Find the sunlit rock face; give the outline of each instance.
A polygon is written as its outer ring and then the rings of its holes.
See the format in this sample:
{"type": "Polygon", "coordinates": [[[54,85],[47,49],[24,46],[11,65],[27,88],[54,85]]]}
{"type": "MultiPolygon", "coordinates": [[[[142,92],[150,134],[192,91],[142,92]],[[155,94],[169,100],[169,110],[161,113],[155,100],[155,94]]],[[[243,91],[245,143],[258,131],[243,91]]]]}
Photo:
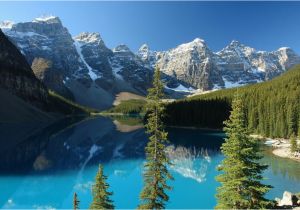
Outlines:
{"type": "Polygon", "coordinates": [[[178,98],[201,91],[233,87],[265,81],[280,75],[294,65],[300,63],[300,57],[291,48],[283,47],[275,51],[258,51],[235,40],[218,52],[213,52],[203,39],[197,38],[189,42],[181,44],[165,51],[153,51],[147,44],[143,44],[135,54],[126,44],[119,45],[112,49],[108,48],[99,33],[91,32],[84,32],[72,37],[68,30],[58,17],[49,16],[34,19],[33,21],[18,23],[7,21],[0,23],[0,27],[9,38],[25,56],[28,62],[41,72],[43,64],[35,59],[43,59],[53,63],[45,70],[47,75],[46,83],[47,87],[83,105],[99,109],[104,109],[111,106],[115,95],[120,92],[125,91],[145,95],[152,82],[153,71],[156,65],[161,69],[166,92],[170,97],[178,98]]]}
{"type": "Polygon", "coordinates": [[[167,75],[166,80],[167,86],[177,92],[194,92],[194,89],[206,90],[228,88],[265,81],[273,78],[281,74],[293,66],[300,63],[300,57],[291,48],[283,47],[275,51],[259,51],[243,44],[238,41],[234,40],[227,46],[218,52],[212,52],[204,40],[197,38],[190,42],[182,44],[172,49],[163,52],[151,51],[147,45],[142,45],[137,55],[143,60],[149,64],[160,67],[163,73],[167,75]]]}
{"type": "Polygon", "coordinates": [[[280,48],[278,50],[269,52],[265,51],[258,51],[237,41],[233,40],[230,44],[220,51],[216,53],[214,58],[217,65],[221,72],[223,79],[225,83],[225,87],[238,86],[244,84],[255,83],[271,79],[281,74],[290,68],[294,65],[300,63],[300,57],[291,49],[286,47],[280,48]]]}
{"type": "Polygon", "coordinates": [[[213,88],[214,84],[223,85],[223,81],[216,65],[213,61],[213,52],[209,49],[204,40],[197,38],[191,42],[180,45],[175,48],[160,54],[159,58],[157,62],[157,66],[167,75],[174,77],[178,80],[184,83],[197,89],[203,89],[205,90],[213,88]]]}
{"type": "Polygon", "coordinates": [[[170,167],[171,169],[185,177],[193,179],[200,183],[206,180],[207,169],[209,164],[210,164],[211,160],[210,156],[208,155],[208,151],[204,149],[188,148],[180,146],[176,147],[172,145],[166,148],[166,152],[168,156],[172,163],[170,167]]]}
{"type": "Polygon", "coordinates": [[[0,23],[0,27],[25,57],[28,63],[31,65],[39,79],[45,83],[47,87],[70,99],[74,100],[78,103],[98,109],[106,109],[112,106],[113,99],[116,94],[123,91],[128,91],[143,95],[150,86],[152,79],[152,69],[124,45],[121,45],[112,50],[107,48],[99,33],[90,32],[85,32],[73,37],[58,17],[50,16],[33,19],[33,21],[17,23],[9,22],[4,22],[0,23]]]}

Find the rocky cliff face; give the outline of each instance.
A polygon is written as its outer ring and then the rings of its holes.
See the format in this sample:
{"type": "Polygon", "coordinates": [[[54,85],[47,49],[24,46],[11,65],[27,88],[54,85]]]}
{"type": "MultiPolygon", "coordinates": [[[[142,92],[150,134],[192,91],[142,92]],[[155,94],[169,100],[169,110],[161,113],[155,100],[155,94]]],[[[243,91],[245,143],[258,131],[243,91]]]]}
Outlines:
{"type": "Polygon", "coordinates": [[[244,84],[254,83],[263,81],[271,79],[279,75],[296,64],[300,63],[300,58],[294,51],[289,48],[281,48],[276,51],[271,52],[261,51],[257,51],[253,48],[246,46],[242,44],[237,41],[232,41],[229,45],[220,51],[221,52],[216,53],[214,59],[223,76],[223,80],[225,81],[225,85],[232,85],[236,86],[244,84]]]}
{"type": "Polygon", "coordinates": [[[47,90],[43,84],[36,78],[31,69],[25,58],[0,30],[0,87],[6,90],[37,106],[43,107],[47,102],[48,98],[48,94],[47,90]]]}
{"type": "Polygon", "coordinates": [[[16,45],[25,56],[38,78],[42,81],[51,89],[84,105],[101,109],[108,108],[112,103],[116,94],[123,91],[133,92],[139,94],[145,94],[151,83],[154,66],[160,67],[167,91],[188,94],[197,90],[201,91],[233,87],[268,80],[282,73],[294,65],[300,63],[300,58],[291,48],[281,48],[274,52],[258,51],[233,40],[227,47],[216,53],[210,50],[205,41],[198,38],[188,43],[182,44],[172,49],[162,52],[152,51],[147,44],[142,45],[135,55],[126,45],[120,45],[111,50],[106,46],[99,33],[82,33],[72,38],[69,32],[62,24],[58,17],[45,17],[36,19],[30,22],[20,23],[5,22],[0,24],[6,34],[16,45]]]}
{"type": "Polygon", "coordinates": [[[111,106],[114,95],[122,91],[129,91],[141,94],[145,94],[148,87],[150,86],[152,69],[148,67],[141,59],[129,50],[123,51],[122,47],[116,47],[113,51],[107,48],[99,33],[81,33],[73,38],[68,31],[62,24],[58,17],[45,17],[36,19],[31,22],[19,23],[15,24],[8,22],[0,24],[5,30],[6,34],[25,56],[27,61],[31,64],[34,71],[38,78],[46,84],[48,88],[54,90],[60,94],[86,106],[102,109],[111,106]]]}
{"type": "Polygon", "coordinates": [[[160,54],[159,58],[156,64],[165,74],[175,78],[186,85],[191,86],[197,89],[203,89],[205,90],[213,88],[214,84],[221,86],[223,85],[222,77],[216,65],[213,60],[213,52],[211,52],[204,41],[200,39],[196,39],[191,42],[186,44],[183,44],[175,48],[160,54]]]}
{"type": "Polygon", "coordinates": [[[300,63],[300,58],[292,49],[284,47],[272,52],[261,51],[257,51],[253,48],[244,45],[237,41],[232,41],[227,47],[216,53],[211,51],[204,40],[197,38],[191,42],[177,46],[176,48],[163,52],[150,52],[148,46],[143,45],[137,54],[146,62],[151,61],[152,66],[157,65],[161,68],[162,72],[169,76],[166,80],[169,88],[176,91],[189,92],[193,91],[194,89],[207,90],[233,87],[238,86],[265,81],[273,78],[281,74],[296,64],[300,63]]]}
{"type": "Polygon", "coordinates": [[[125,45],[120,45],[113,49],[114,56],[111,59],[111,64],[113,72],[113,73],[117,79],[125,81],[130,84],[137,90],[141,93],[146,94],[146,90],[150,87],[152,81],[152,77],[153,71],[146,63],[144,63],[142,59],[136,55],[125,45]]]}
{"type": "Polygon", "coordinates": [[[87,69],[83,62],[82,63],[77,52],[71,36],[66,28],[64,28],[59,18],[55,17],[49,17],[47,18],[38,18],[30,22],[28,22],[13,24],[10,29],[6,28],[6,34],[25,56],[28,63],[32,65],[34,69],[34,72],[41,72],[44,67],[41,61],[43,59],[50,63],[46,69],[44,69],[46,76],[42,77],[38,76],[47,86],[49,88],[54,90],[67,97],[72,98],[72,96],[65,85],[64,79],[75,77],[79,77],[84,81],[89,79],[86,75],[87,69]],[[37,66],[41,63],[41,67],[37,66]]]}

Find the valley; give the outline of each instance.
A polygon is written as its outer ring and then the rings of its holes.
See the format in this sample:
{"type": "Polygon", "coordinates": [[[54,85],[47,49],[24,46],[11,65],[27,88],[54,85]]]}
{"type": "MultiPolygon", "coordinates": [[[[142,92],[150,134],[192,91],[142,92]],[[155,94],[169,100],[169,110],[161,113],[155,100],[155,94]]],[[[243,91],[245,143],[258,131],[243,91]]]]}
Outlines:
{"type": "Polygon", "coordinates": [[[11,209],[214,209],[300,209],[300,83],[299,28],[295,26],[300,17],[298,2],[105,2],[98,1],[51,2],[0,2],[0,187],[0,208],[11,209]]]}

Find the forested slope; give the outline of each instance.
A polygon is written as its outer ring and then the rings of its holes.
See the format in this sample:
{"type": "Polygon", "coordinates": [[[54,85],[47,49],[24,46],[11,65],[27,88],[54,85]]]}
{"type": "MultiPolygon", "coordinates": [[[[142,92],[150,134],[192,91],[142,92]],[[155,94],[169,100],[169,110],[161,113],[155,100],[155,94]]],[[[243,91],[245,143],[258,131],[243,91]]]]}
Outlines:
{"type": "Polygon", "coordinates": [[[189,126],[193,126],[215,128],[222,128],[222,122],[228,118],[231,108],[231,103],[233,96],[237,93],[243,95],[243,102],[245,103],[246,123],[251,132],[271,137],[288,137],[291,133],[295,132],[296,134],[300,132],[300,65],[297,65],[282,75],[274,79],[267,82],[236,88],[221,90],[206,94],[193,97],[167,104],[166,109],[166,116],[165,121],[170,125],[189,126]]]}

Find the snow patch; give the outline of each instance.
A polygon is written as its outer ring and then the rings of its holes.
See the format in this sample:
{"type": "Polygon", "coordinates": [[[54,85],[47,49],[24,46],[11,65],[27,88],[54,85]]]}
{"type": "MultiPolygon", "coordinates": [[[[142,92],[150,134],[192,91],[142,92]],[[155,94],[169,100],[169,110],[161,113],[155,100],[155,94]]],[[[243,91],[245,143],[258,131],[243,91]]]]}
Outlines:
{"type": "Polygon", "coordinates": [[[225,84],[225,88],[232,88],[241,86],[242,85],[237,82],[233,82],[229,81],[223,77],[224,82],[225,84]]]}
{"type": "Polygon", "coordinates": [[[34,19],[32,22],[46,22],[53,19],[58,18],[56,16],[50,15],[44,15],[46,16],[42,16],[34,19]]]}
{"type": "Polygon", "coordinates": [[[79,42],[89,43],[100,42],[102,40],[101,37],[99,33],[94,33],[82,32],[84,33],[80,33],[78,36],[74,37],[74,41],[75,40],[79,42]]]}
{"type": "Polygon", "coordinates": [[[192,93],[196,91],[194,88],[190,87],[188,88],[184,86],[181,84],[177,87],[175,88],[170,88],[167,86],[164,87],[167,89],[172,90],[178,92],[187,92],[192,93]]]}
{"type": "Polygon", "coordinates": [[[47,37],[37,33],[33,32],[23,32],[11,31],[7,31],[7,35],[9,36],[21,38],[28,37],[37,36],[42,37],[46,39],[47,39],[47,37]]]}
{"type": "Polygon", "coordinates": [[[77,41],[74,42],[74,43],[77,51],[83,63],[84,63],[88,70],[88,73],[90,77],[93,81],[97,79],[97,78],[101,78],[101,77],[97,75],[97,74],[93,72],[93,70],[85,60],[83,54],[82,55],[82,50],[81,46],[83,46],[77,41]]]}
{"type": "Polygon", "coordinates": [[[118,64],[113,61],[112,62],[109,58],[108,60],[110,65],[112,69],[113,74],[115,77],[116,78],[122,80],[124,80],[121,74],[120,73],[123,67],[122,66],[118,64]]]}
{"type": "Polygon", "coordinates": [[[0,22],[0,28],[3,30],[1,31],[6,31],[11,29],[14,24],[14,22],[12,21],[7,20],[0,22]]]}

